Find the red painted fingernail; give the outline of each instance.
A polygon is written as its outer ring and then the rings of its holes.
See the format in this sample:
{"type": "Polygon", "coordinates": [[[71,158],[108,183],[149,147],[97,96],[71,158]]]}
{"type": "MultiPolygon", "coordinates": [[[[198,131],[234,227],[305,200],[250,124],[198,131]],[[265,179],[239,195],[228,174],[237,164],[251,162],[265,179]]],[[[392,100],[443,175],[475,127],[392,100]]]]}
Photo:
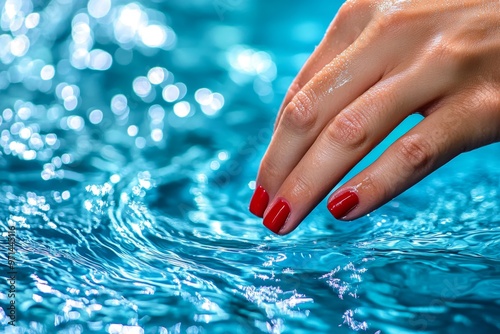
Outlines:
{"type": "Polygon", "coordinates": [[[269,200],[269,196],[265,189],[261,186],[259,185],[255,190],[255,191],[252,197],[249,207],[249,211],[255,215],[262,218],[265,211],[267,207],[269,200]]]}
{"type": "Polygon", "coordinates": [[[328,208],[331,213],[336,219],[340,219],[344,217],[351,211],[359,204],[359,199],[357,195],[354,191],[347,191],[334,198],[328,205],[328,208]]]}
{"type": "Polygon", "coordinates": [[[268,229],[277,234],[285,223],[291,211],[288,203],[283,199],[279,199],[269,211],[264,218],[263,223],[268,229]]]}

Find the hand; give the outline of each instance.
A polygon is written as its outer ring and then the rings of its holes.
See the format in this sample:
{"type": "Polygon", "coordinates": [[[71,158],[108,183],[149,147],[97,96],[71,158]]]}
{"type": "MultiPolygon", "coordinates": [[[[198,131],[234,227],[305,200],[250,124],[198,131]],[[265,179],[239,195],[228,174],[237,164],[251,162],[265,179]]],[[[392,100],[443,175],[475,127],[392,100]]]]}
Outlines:
{"type": "Polygon", "coordinates": [[[500,2],[496,0],[449,0],[445,1],[415,0],[354,0],[344,4],[330,26],[324,38],[291,85],[278,116],[273,137],[259,169],[256,191],[251,201],[250,210],[264,219],[264,225],[275,233],[284,234],[291,232],[346,174],[358,162],[411,113],[420,113],[425,119],[394,143],[372,164],[332,194],[328,201],[328,209],[337,219],[352,220],[371,212],[393,198],[460,153],[500,140],[500,2]]]}

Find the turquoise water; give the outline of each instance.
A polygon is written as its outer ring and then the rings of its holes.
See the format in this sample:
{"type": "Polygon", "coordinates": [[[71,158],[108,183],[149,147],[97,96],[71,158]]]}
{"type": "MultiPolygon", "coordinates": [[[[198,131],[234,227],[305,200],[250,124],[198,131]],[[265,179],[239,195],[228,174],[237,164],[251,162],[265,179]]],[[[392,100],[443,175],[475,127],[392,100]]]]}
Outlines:
{"type": "MultiPolygon", "coordinates": [[[[322,203],[290,236],[276,237],[246,210],[257,168],[270,136],[274,116],[289,83],[321,37],[341,2],[317,1],[314,6],[304,1],[279,2],[240,0],[182,0],[130,2],[115,0],[55,0],[51,1],[1,0],[0,53],[0,220],[1,237],[0,328],[5,333],[415,333],[500,333],[500,145],[492,145],[459,157],[410,190],[367,217],[348,223],[333,220],[322,203]],[[15,300],[15,327],[9,325],[9,304],[15,300]],[[15,282],[9,281],[12,269],[15,273],[15,282]],[[14,286],[15,298],[9,296],[14,286]]],[[[410,119],[352,172],[361,168],[419,119],[410,119]]]]}

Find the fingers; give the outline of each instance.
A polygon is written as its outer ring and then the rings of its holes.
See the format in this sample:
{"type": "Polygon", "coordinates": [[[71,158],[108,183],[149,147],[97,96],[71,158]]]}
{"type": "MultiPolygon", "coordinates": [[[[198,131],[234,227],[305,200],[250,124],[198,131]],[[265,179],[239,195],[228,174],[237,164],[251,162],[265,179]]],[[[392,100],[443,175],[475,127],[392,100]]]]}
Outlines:
{"type": "Polygon", "coordinates": [[[375,162],[335,192],[328,201],[328,209],[337,219],[352,220],[368,213],[392,199],[453,158],[461,153],[499,140],[498,125],[500,121],[499,113],[500,105],[498,96],[493,90],[491,94],[483,92],[470,94],[464,98],[458,99],[454,96],[454,102],[441,103],[429,116],[396,142],[375,162]]]}
{"type": "Polygon", "coordinates": [[[276,118],[275,127],[276,129],[285,108],[292,100],[295,95],[323,68],[351,45],[359,36],[370,20],[372,13],[372,8],[368,6],[368,2],[354,1],[349,1],[343,4],[328,29],[323,39],[294,80],[289,88],[276,118]]]}
{"type": "Polygon", "coordinates": [[[380,81],[338,114],[322,131],[314,143],[282,184],[276,194],[264,216],[264,224],[276,233],[283,234],[291,232],[313,208],[317,205],[344,175],[406,117],[421,106],[426,104],[435,99],[443,91],[447,81],[443,78],[433,78],[433,69],[428,68],[424,71],[417,67],[380,81]],[[283,219],[275,219],[273,208],[277,203],[283,203],[283,199],[289,205],[289,214],[283,219]],[[432,81],[423,80],[430,77],[432,81]]]}
{"type": "MultiPolygon", "coordinates": [[[[251,212],[258,216],[262,217],[264,211],[256,209],[255,201],[265,199],[272,199],[288,175],[296,166],[328,122],[357,97],[361,95],[379,80],[387,68],[387,64],[398,51],[395,47],[391,48],[389,43],[385,43],[389,47],[379,48],[374,43],[362,42],[366,40],[360,37],[361,41],[353,44],[332,62],[326,66],[310,80],[285,108],[280,123],[273,136],[267,151],[261,163],[257,178],[258,191],[266,194],[252,197],[250,208],[251,212]]],[[[262,203],[259,208],[266,208],[268,203],[262,203]]]]}
{"type": "MultiPolygon", "coordinates": [[[[289,88],[287,93],[278,113],[275,124],[275,130],[282,117],[285,109],[296,95],[315,75],[340,54],[346,50],[359,35],[369,21],[370,14],[368,10],[362,10],[361,5],[355,5],[356,1],[346,1],[338,12],[327,31],[322,41],[303,67],[289,88]]],[[[266,189],[270,189],[272,194],[275,192],[285,176],[285,169],[282,170],[281,177],[277,178],[273,171],[281,168],[279,159],[264,159],[259,172],[259,174],[263,176],[257,177],[257,186],[251,200],[249,208],[250,212],[262,218],[264,212],[267,207],[269,199],[269,194],[266,189]],[[262,175],[262,170],[271,171],[266,174],[269,176],[262,175]],[[267,184],[266,188],[260,184],[267,184]],[[274,179],[274,182],[268,180],[274,179]]],[[[297,103],[293,104],[293,107],[289,107],[287,114],[300,114],[302,109],[296,108],[301,104],[306,102],[305,99],[299,98],[297,103]]],[[[297,160],[288,161],[288,170],[289,172],[297,160]]],[[[297,136],[293,142],[300,142],[302,136],[297,136]]],[[[299,118],[303,115],[297,115],[295,118],[297,122],[302,122],[299,118]]],[[[267,155],[271,157],[273,150],[269,148],[267,155]]],[[[313,140],[311,135],[309,141],[313,140]]],[[[305,147],[311,144],[306,143],[305,147]]],[[[307,123],[307,120],[302,121],[307,123]]]]}
{"type": "MultiPolygon", "coordinates": [[[[454,3],[448,6],[450,16],[428,9],[427,5],[416,3],[405,11],[391,3],[389,12],[385,4],[377,7],[379,12],[346,49],[339,47],[334,53],[328,44],[313,56],[290,89],[279,115],[275,132],[260,167],[257,180],[257,190],[252,200],[251,212],[264,217],[264,225],[276,233],[285,234],[293,230],[300,222],[341,178],[405,117],[418,110],[427,118],[388,149],[377,161],[336,192],[330,199],[328,207],[333,215],[341,219],[353,219],[370,211],[392,198],[459,153],[499,138],[500,134],[498,76],[493,59],[498,53],[497,44],[478,44],[475,37],[483,41],[488,40],[484,34],[474,35],[459,23],[471,14],[462,13],[463,6],[454,3]],[[484,91],[476,88],[488,84],[496,88],[484,91]],[[331,61],[324,54],[336,54],[331,61]]],[[[483,30],[494,24],[490,22],[483,30]]]]}

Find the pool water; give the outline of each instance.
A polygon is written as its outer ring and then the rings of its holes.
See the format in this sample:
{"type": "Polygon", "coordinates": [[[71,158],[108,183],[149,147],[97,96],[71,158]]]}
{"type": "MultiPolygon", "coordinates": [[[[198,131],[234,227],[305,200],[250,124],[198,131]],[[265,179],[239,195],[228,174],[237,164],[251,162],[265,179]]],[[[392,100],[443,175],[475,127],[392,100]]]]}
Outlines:
{"type": "MultiPolygon", "coordinates": [[[[247,209],[258,165],[270,137],[274,116],[289,83],[317,44],[341,2],[322,0],[313,3],[295,0],[283,3],[260,0],[160,0],[136,2],[117,0],[1,0],[0,5],[0,223],[1,235],[0,332],[5,333],[404,333],[500,333],[500,146],[496,144],[462,155],[374,213],[350,223],[335,221],[322,203],[293,234],[283,237],[274,236],[247,209]]],[[[411,117],[349,175],[354,174],[373,160],[390,142],[420,120],[411,117]]]]}

